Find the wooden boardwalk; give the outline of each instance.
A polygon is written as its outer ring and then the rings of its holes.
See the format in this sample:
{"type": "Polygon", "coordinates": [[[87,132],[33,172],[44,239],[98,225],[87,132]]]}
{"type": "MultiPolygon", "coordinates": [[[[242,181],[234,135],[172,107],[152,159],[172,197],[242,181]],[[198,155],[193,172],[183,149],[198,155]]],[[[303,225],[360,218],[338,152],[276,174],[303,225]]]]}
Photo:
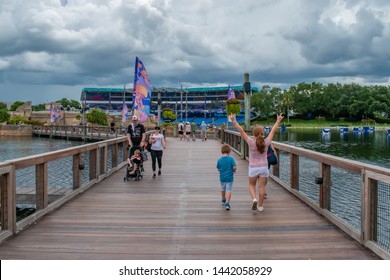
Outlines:
{"type": "Polygon", "coordinates": [[[128,259],[152,260],[157,259],[171,260],[176,259],[249,259],[301,260],[312,259],[378,259],[374,255],[281,187],[270,180],[267,187],[268,198],[265,203],[265,212],[252,212],[247,183],[247,162],[234,155],[238,168],[234,184],[230,211],[226,211],[220,204],[219,182],[216,162],[220,155],[220,143],[216,140],[188,142],[170,138],[166,141],[168,146],[164,153],[162,175],[153,180],[151,173],[151,160],[145,162],[146,174],[141,182],[132,181],[124,182],[124,169],[114,174],[20,233],[15,237],[2,243],[0,247],[0,259],[90,259],[94,260],[107,259],[121,260],[128,259]]]}

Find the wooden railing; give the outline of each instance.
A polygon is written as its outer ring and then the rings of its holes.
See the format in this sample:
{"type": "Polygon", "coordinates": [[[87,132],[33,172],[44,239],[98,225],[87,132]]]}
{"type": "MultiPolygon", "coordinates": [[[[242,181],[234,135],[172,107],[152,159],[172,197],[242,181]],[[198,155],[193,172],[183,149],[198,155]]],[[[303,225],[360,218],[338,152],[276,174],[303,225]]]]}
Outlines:
{"type": "Polygon", "coordinates": [[[41,217],[57,208],[63,204],[113,173],[126,164],[128,143],[125,136],[113,139],[33,156],[7,161],[0,163],[0,199],[1,207],[0,219],[1,225],[0,242],[5,239],[15,234],[41,217]],[[23,216],[17,215],[18,210],[33,209],[23,216]]]}
{"type": "Polygon", "coordinates": [[[43,136],[55,138],[74,139],[81,139],[85,141],[96,141],[106,139],[110,139],[122,136],[126,134],[126,132],[121,130],[123,129],[119,127],[112,128],[107,126],[94,126],[72,125],[34,125],[32,128],[33,135],[38,136],[43,136]]]}
{"type": "MultiPolygon", "coordinates": [[[[308,150],[276,142],[272,142],[279,153],[279,163],[272,167],[271,178],[349,235],[383,259],[390,259],[390,169],[380,167],[308,150]]],[[[221,142],[230,145],[234,151],[240,155],[242,159],[248,159],[248,147],[245,141],[241,138],[239,133],[221,129],[217,135],[221,142]]]]}

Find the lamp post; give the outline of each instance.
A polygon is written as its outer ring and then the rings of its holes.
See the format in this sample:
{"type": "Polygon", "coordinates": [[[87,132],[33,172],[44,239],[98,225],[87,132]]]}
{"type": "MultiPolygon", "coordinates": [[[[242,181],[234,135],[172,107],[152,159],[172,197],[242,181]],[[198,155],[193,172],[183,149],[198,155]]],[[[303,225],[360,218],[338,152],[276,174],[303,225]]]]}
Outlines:
{"type": "Polygon", "coordinates": [[[161,106],[162,102],[161,98],[161,94],[162,93],[158,92],[158,98],[157,102],[158,108],[157,106],[158,110],[158,126],[160,126],[161,122],[161,106]]]}
{"type": "Polygon", "coordinates": [[[250,100],[251,86],[249,80],[249,75],[248,73],[244,73],[244,82],[243,86],[244,92],[244,97],[245,115],[245,128],[248,130],[250,126],[250,100]]]}
{"type": "Polygon", "coordinates": [[[182,86],[181,84],[180,97],[181,102],[180,107],[180,114],[181,112],[180,116],[181,122],[183,121],[183,93],[182,86]]]}

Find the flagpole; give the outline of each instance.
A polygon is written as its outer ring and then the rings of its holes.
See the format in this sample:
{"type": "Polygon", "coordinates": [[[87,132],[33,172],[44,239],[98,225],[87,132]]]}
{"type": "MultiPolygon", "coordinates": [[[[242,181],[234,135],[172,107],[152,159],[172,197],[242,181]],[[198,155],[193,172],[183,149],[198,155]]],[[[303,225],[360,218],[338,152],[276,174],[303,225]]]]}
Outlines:
{"type": "Polygon", "coordinates": [[[180,116],[181,120],[180,120],[182,123],[183,119],[183,97],[182,84],[181,86],[180,96],[181,104],[180,108],[181,114],[180,116]]]}
{"type": "Polygon", "coordinates": [[[188,122],[188,93],[186,90],[186,122],[188,122]]]}

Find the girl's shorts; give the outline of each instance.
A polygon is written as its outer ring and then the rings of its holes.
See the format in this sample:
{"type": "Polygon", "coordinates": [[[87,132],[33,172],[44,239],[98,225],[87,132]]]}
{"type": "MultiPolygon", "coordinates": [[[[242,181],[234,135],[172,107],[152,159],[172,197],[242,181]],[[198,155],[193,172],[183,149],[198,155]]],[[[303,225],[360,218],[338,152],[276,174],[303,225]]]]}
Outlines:
{"type": "Polygon", "coordinates": [[[231,192],[232,190],[233,182],[221,182],[221,191],[231,192]]]}
{"type": "Polygon", "coordinates": [[[248,172],[249,177],[269,177],[269,170],[267,166],[263,166],[261,167],[249,167],[248,172]]]}

